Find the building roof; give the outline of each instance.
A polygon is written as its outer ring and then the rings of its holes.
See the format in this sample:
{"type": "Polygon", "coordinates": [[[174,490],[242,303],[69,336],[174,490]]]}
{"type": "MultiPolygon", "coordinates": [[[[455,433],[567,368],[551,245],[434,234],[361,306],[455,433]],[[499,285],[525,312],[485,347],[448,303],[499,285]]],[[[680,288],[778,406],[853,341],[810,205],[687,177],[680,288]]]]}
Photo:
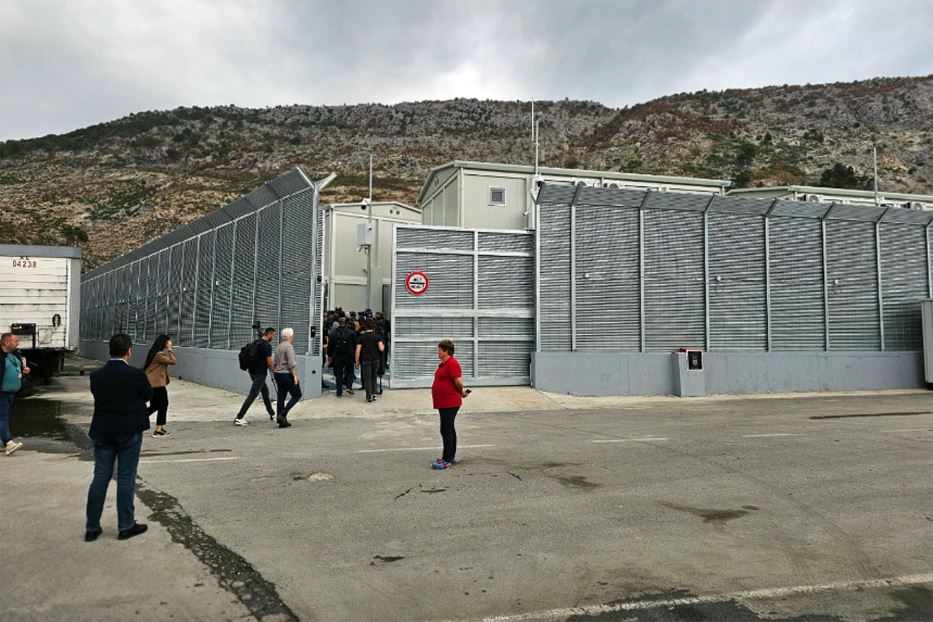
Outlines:
{"type": "MultiPolygon", "coordinates": [[[[396,201],[373,201],[372,204],[375,207],[396,207],[414,212],[420,215],[421,209],[396,201]]],[[[341,209],[359,208],[362,204],[362,202],[352,202],[350,203],[335,203],[324,206],[327,208],[340,210],[341,209]]]]}
{"type": "MultiPolygon", "coordinates": [[[[769,186],[754,188],[733,189],[728,191],[728,195],[741,195],[772,194],[776,192],[831,195],[846,197],[854,197],[870,199],[874,199],[874,192],[869,190],[859,190],[797,185],[788,186],[769,186]]],[[[890,192],[878,190],[879,197],[908,201],[933,202],[933,195],[890,192]]]]}
{"type": "Polygon", "coordinates": [[[0,244],[0,255],[4,256],[27,257],[58,258],[65,258],[82,259],[82,252],[80,248],[74,247],[42,246],[0,244]]]}
{"type": "MultiPolygon", "coordinates": [[[[654,175],[580,169],[544,167],[539,167],[538,172],[543,175],[552,175],[572,177],[597,177],[607,179],[662,184],[669,184],[674,183],[698,186],[705,186],[717,188],[728,188],[732,182],[725,180],[659,175],[654,175]]],[[[527,174],[535,174],[535,166],[472,161],[456,160],[434,168],[430,172],[416,201],[420,204],[425,197],[435,176],[442,171],[453,168],[479,170],[493,172],[503,172],[527,174]]]]}

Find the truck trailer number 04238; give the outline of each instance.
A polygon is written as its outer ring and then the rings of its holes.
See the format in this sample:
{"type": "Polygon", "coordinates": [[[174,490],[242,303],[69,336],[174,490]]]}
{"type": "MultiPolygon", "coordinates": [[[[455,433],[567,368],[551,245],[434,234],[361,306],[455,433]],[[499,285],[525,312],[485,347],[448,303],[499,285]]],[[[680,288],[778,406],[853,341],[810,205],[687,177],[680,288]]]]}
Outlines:
{"type": "Polygon", "coordinates": [[[21,268],[28,269],[37,267],[37,260],[32,260],[27,257],[21,257],[18,259],[12,259],[12,267],[17,268],[21,268]]]}

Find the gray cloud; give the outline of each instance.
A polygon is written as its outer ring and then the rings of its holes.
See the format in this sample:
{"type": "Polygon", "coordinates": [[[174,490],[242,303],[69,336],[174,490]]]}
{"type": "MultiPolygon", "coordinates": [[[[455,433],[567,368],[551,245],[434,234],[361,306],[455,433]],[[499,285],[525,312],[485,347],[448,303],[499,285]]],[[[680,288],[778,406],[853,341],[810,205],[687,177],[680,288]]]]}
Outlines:
{"type": "Polygon", "coordinates": [[[235,104],[250,107],[293,103],[331,104],[473,97],[499,99],[590,99],[612,106],[628,105],[675,92],[790,83],[813,83],[933,73],[933,4],[926,0],[849,0],[571,1],[539,0],[413,1],[348,0],[340,3],[279,0],[256,2],[197,0],[163,0],[159,2],[8,0],[0,6],[0,139],[28,137],[67,131],[137,111],[189,105],[235,104]]]}

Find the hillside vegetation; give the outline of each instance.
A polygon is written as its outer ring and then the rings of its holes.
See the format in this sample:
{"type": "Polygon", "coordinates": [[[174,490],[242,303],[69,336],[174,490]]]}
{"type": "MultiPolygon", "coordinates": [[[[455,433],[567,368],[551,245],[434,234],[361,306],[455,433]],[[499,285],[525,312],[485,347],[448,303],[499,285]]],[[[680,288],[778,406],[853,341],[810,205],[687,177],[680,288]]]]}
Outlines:
{"type": "MultiPolygon", "coordinates": [[[[429,169],[454,158],[530,164],[529,103],[461,99],[384,105],[322,106],[293,105],[250,110],[231,106],[143,112],[60,135],[0,143],[0,243],[75,244],[82,246],[90,268],[209,211],[298,164],[317,177],[335,171],[339,176],[322,197],[326,202],[351,201],[365,197],[368,152],[372,149],[376,160],[375,198],[413,203],[429,169]]],[[[858,187],[869,183],[871,142],[878,143],[880,184],[884,190],[933,193],[933,76],[822,85],[786,86],[671,95],[628,108],[612,109],[595,102],[567,101],[539,102],[543,165],[730,179],[738,186],[832,183],[858,187]]]]}

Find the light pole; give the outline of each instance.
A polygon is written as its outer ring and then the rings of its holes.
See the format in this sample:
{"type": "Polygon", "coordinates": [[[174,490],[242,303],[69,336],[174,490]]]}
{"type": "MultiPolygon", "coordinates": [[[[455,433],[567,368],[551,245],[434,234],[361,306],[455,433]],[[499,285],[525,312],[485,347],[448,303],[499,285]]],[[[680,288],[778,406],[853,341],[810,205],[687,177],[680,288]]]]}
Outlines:
{"type": "Polygon", "coordinates": [[[372,190],[373,186],[373,156],[371,151],[369,158],[369,175],[368,198],[365,202],[368,213],[367,230],[367,235],[366,239],[368,243],[366,247],[367,259],[367,280],[365,300],[366,309],[371,309],[372,291],[373,280],[372,277],[372,255],[374,239],[373,224],[372,190]]]}

